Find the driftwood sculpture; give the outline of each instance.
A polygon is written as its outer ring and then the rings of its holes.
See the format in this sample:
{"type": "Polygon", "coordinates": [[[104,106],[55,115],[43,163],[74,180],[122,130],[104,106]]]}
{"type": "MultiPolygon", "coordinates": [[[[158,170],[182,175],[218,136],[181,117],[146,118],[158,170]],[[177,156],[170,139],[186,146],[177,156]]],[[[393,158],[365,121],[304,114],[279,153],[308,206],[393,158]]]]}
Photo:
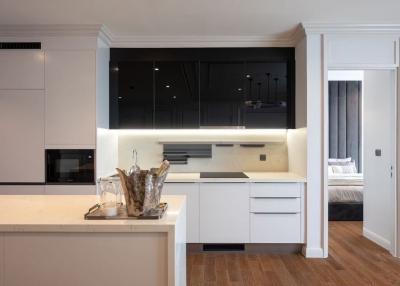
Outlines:
{"type": "Polygon", "coordinates": [[[153,168],[150,170],[141,170],[138,168],[129,175],[127,175],[125,170],[116,169],[119,175],[121,181],[121,185],[124,192],[127,210],[129,216],[139,216],[159,206],[162,188],[169,169],[169,163],[166,159],[161,165],[160,168],[153,168]]]}

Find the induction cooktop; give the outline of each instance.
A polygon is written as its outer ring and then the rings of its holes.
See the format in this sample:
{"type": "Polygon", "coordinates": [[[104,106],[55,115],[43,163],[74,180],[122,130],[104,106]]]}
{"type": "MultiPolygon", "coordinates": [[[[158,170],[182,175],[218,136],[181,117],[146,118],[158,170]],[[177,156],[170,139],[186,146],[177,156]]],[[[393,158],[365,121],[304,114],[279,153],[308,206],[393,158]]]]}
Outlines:
{"type": "Polygon", "coordinates": [[[242,172],[201,172],[200,174],[200,178],[249,178],[247,175],[242,172]]]}

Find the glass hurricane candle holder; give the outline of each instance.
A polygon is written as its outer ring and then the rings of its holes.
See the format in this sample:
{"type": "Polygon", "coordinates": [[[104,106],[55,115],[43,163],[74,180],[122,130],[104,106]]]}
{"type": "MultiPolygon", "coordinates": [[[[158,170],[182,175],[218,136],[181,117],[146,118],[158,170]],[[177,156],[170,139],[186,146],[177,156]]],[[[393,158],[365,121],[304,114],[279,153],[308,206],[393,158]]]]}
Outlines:
{"type": "Polygon", "coordinates": [[[121,185],[120,181],[118,177],[106,177],[98,179],[97,184],[97,193],[100,207],[105,216],[116,216],[118,213],[118,209],[122,203],[121,192],[121,185]]]}

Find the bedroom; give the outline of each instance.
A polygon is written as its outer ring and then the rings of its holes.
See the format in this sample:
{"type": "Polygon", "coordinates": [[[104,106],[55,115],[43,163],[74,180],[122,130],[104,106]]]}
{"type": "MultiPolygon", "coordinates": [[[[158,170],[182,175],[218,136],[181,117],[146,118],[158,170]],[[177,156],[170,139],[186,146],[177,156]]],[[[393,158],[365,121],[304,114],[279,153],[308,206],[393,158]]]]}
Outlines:
{"type": "Polygon", "coordinates": [[[335,235],[335,228],[345,227],[352,231],[356,231],[392,253],[393,249],[394,231],[394,188],[392,171],[395,155],[394,150],[395,134],[389,131],[395,122],[394,100],[395,84],[395,70],[332,70],[328,72],[329,116],[329,133],[328,186],[328,214],[331,227],[331,235],[335,235]]]}

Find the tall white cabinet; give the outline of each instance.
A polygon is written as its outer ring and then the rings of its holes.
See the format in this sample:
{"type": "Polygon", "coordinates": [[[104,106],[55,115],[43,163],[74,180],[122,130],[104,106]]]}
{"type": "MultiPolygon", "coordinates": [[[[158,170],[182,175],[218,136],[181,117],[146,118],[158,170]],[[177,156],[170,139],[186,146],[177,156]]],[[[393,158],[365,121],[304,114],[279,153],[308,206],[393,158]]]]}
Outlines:
{"type": "Polygon", "coordinates": [[[0,52],[0,132],[1,136],[0,143],[0,182],[11,182],[15,183],[24,182],[40,183],[44,181],[44,108],[45,104],[44,95],[44,55],[43,51],[37,50],[19,50],[15,51],[11,50],[4,50],[0,52]]]}
{"type": "MultiPolygon", "coordinates": [[[[100,26],[90,25],[82,25],[77,27],[29,27],[24,31],[19,28],[13,37],[10,29],[10,36],[14,42],[41,42],[41,49],[8,49],[0,50],[0,185],[0,194],[95,194],[95,185],[85,186],[59,186],[45,185],[45,149],[96,149],[96,103],[104,111],[108,110],[108,72],[109,50],[107,43],[102,40],[100,26]]],[[[103,126],[107,120],[108,116],[103,118],[103,126]]],[[[10,41],[9,37],[3,41],[10,41]]]]}
{"type": "Polygon", "coordinates": [[[15,90],[44,90],[44,52],[40,50],[2,50],[0,53],[0,89],[15,90]]]}
{"type": "Polygon", "coordinates": [[[0,145],[0,182],[44,182],[44,90],[0,90],[0,132],[1,136],[0,145]]]}
{"type": "Polygon", "coordinates": [[[46,147],[49,148],[60,146],[81,146],[87,148],[95,148],[96,138],[96,54],[94,50],[78,50],[74,51],[56,50],[50,50],[45,52],[45,76],[46,80],[45,84],[46,96],[46,120],[45,124],[46,134],[45,139],[46,147]]]}

